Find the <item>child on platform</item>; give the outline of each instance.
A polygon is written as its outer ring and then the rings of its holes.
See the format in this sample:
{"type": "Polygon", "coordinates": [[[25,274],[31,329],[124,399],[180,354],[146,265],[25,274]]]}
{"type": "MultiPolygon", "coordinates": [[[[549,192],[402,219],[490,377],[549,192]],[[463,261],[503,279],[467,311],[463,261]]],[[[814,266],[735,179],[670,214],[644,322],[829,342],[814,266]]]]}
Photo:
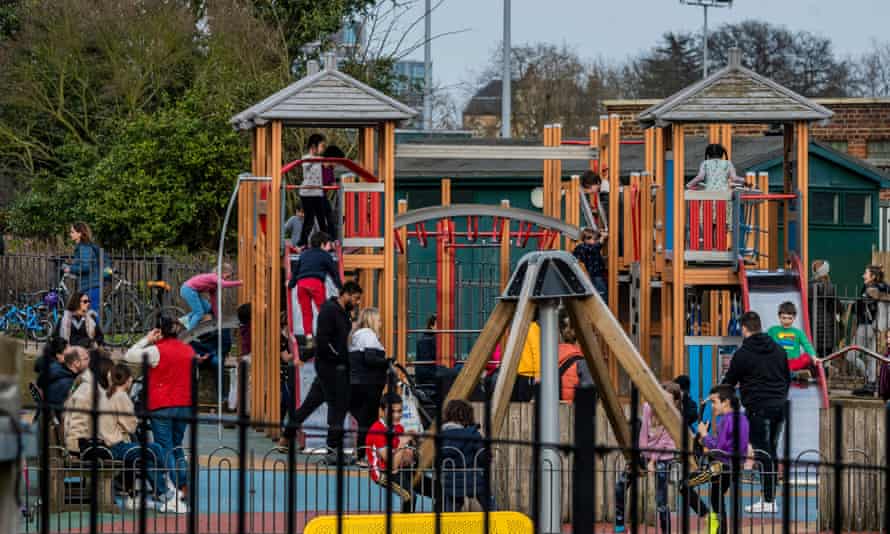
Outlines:
{"type": "MultiPolygon", "coordinates": [[[[190,311],[187,315],[186,330],[193,330],[206,314],[217,314],[217,290],[220,282],[215,271],[194,276],[186,281],[181,287],[180,295],[189,307],[190,311]],[[202,298],[201,294],[206,294],[210,300],[202,298]]],[[[222,272],[221,288],[237,287],[242,285],[241,280],[232,280],[233,270],[231,264],[226,263],[222,264],[222,272]]]]}
{"type": "Polygon", "coordinates": [[[585,267],[593,285],[603,299],[607,301],[606,265],[602,253],[603,244],[608,235],[604,232],[601,233],[590,228],[584,228],[581,233],[581,241],[574,249],[573,254],[585,267]]]}
{"type": "Polygon", "coordinates": [[[780,324],[772,327],[768,330],[768,335],[786,351],[790,371],[797,374],[798,379],[807,380],[812,377],[813,357],[818,354],[805,333],[799,329],[792,327],[797,315],[796,307],[792,302],[786,301],[781,304],[778,309],[778,319],[780,324]]]}
{"type": "Polygon", "coordinates": [[[709,144],[705,151],[705,157],[700,166],[698,174],[687,184],[687,188],[692,189],[704,181],[704,191],[729,191],[733,184],[744,185],[744,180],[736,175],[736,171],[732,163],[727,157],[727,150],[721,144],[709,144]]]}

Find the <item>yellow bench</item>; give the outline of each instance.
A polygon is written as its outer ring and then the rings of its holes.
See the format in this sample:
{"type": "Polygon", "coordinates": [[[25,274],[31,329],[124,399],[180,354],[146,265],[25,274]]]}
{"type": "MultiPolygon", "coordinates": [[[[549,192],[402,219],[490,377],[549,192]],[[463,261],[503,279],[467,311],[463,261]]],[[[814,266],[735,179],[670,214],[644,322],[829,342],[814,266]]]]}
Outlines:
{"type": "MultiPolygon", "coordinates": [[[[441,513],[441,534],[481,533],[484,526],[484,513],[478,512],[441,513]]],[[[392,514],[391,519],[392,534],[426,534],[435,531],[435,513],[414,513],[412,514],[392,514]]],[[[490,512],[490,533],[495,534],[533,534],[533,524],[528,517],[518,512],[490,512]]],[[[373,515],[343,515],[342,534],[375,534],[385,532],[386,518],[382,513],[373,515]]],[[[319,516],[310,521],[304,529],[304,534],[337,534],[337,516],[319,516]]]]}

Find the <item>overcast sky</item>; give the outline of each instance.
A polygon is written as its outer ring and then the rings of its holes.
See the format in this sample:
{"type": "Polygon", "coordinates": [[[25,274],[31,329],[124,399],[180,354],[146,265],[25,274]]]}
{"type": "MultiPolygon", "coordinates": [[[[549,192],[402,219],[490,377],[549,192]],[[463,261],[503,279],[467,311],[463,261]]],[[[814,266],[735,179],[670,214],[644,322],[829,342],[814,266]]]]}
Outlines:
{"type": "MultiPolygon", "coordinates": [[[[599,57],[622,59],[653,46],[662,33],[669,30],[692,30],[701,28],[703,17],[701,8],[681,5],[680,0],[512,0],[512,41],[514,45],[538,42],[565,44],[575,49],[584,60],[599,57]]],[[[872,39],[890,40],[890,0],[736,0],[732,8],[710,9],[709,23],[712,28],[726,22],[735,22],[754,18],[785,26],[792,30],[805,30],[831,37],[838,56],[855,55],[868,49],[872,39]]],[[[433,34],[468,29],[462,34],[442,37],[432,43],[434,85],[452,87],[475,78],[472,73],[480,71],[502,38],[502,0],[446,0],[433,14],[433,34]]],[[[423,14],[423,2],[419,0],[416,15],[423,14]]],[[[423,59],[421,48],[409,57],[423,59]]],[[[415,32],[422,39],[422,23],[415,32]]]]}

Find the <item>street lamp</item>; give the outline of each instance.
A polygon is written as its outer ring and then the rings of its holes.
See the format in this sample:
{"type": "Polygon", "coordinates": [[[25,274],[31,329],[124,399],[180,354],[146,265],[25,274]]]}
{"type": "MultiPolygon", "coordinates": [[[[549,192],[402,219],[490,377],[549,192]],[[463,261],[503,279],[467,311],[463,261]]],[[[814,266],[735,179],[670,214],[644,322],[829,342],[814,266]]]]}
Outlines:
{"type": "Polygon", "coordinates": [[[690,5],[703,8],[704,17],[703,34],[703,77],[706,78],[709,70],[708,65],[708,9],[712,7],[718,8],[723,7],[731,7],[734,0],[680,0],[680,4],[690,5]]]}

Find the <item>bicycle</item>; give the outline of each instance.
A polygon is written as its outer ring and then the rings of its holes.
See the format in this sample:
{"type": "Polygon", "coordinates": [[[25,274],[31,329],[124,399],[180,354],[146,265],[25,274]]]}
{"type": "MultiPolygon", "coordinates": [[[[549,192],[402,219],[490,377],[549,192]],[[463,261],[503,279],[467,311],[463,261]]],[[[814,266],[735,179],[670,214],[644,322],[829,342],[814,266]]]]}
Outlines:
{"type": "Polygon", "coordinates": [[[172,286],[167,282],[163,280],[147,281],[146,285],[151,291],[151,310],[146,317],[143,326],[143,331],[147,332],[158,327],[161,316],[169,316],[178,319],[186,313],[184,309],[178,306],[164,304],[164,295],[172,290],[172,286]]]}
{"type": "Polygon", "coordinates": [[[123,278],[118,271],[112,271],[112,286],[103,300],[101,308],[101,325],[106,344],[113,347],[130,346],[142,333],[142,308],[138,294],[133,283],[123,278]]]}
{"type": "MultiPolygon", "coordinates": [[[[46,316],[46,310],[41,307],[25,303],[28,299],[38,296],[41,292],[19,295],[17,304],[8,304],[0,307],[0,332],[11,334],[16,334],[23,330],[25,335],[36,341],[41,342],[46,340],[52,332],[54,325],[46,316]]],[[[10,291],[10,296],[14,296],[14,292],[10,291]]]]}

